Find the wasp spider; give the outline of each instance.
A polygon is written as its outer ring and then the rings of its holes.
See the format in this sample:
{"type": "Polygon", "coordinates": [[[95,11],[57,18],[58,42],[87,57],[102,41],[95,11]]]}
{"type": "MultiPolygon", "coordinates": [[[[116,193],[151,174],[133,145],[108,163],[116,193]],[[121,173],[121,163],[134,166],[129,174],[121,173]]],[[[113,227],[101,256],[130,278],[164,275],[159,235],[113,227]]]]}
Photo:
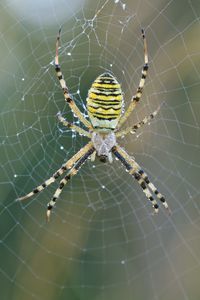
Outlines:
{"type": "Polygon", "coordinates": [[[123,149],[119,145],[116,141],[116,138],[124,136],[131,132],[135,133],[140,127],[148,122],[155,117],[159,109],[147,116],[141,121],[123,130],[119,130],[123,124],[127,119],[141,98],[144,85],[148,69],[148,60],[147,45],[144,30],[142,30],[142,35],[144,46],[144,63],[142,71],[142,76],[140,80],[138,88],[129,105],[128,109],[122,114],[123,100],[123,95],[120,84],[112,74],[108,72],[102,74],[96,78],[88,92],[87,103],[87,109],[90,122],[85,118],[73,100],[70,95],[59,64],[59,57],[58,53],[61,29],[57,37],[56,45],[55,66],[56,73],[63,91],[65,100],[68,104],[73,112],[85,126],[87,130],[81,128],[69,122],[62,117],[60,113],[58,115],[58,120],[65,126],[89,138],[90,142],[82,148],[47,180],[25,196],[18,199],[24,200],[38,193],[51,184],[66,171],[68,171],[60,183],[51,200],[47,206],[47,220],[49,220],[51,211],[60,195],[64,187],[74,175],[78,172],[81,167],[89,157],[93,162],[97,156],[101,162],[112,161],[112,155],[119,159],[127,170],[136,180],[142,189],[148,200],[152,203],[155,213],[157,213],[159,206],[152,194],[154,194],[159,201],[161,201],[165,208],[169,211],[168,205],[163,195],[157,189],[137,162],[123,149]]]}

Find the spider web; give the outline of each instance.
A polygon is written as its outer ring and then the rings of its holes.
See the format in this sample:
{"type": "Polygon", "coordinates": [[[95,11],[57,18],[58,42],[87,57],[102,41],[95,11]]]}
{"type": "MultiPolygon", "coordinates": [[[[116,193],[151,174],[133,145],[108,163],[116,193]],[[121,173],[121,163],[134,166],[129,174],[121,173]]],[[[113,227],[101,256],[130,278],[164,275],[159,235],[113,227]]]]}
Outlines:
{"type": "Polygon", "coordinates": [[[124,299],[199,299],[200,256],[199,252],[200,214],[199,164],[200,118],[199,92],[200,82],[199,63],[200,59],[199,30],[199,2],[194,0],[170,1],[131,0],[63,1],[35,1],[31,4],[26,1],[4,0],[1,4],[1,84],[1,149],[0,274],[1,299],[124,299]],[[79,108],[86,114],[86,101],[87,91],[96,77],[105,71],[111,71],[121,83],[124,92],[126,109],[138,85],[144,60],[141,27],[146,29],[150,67],[142,99],[125,125],[134,124],[152,112],[163,102],[160,112],[152,122],[141,129],[134,135],[130,134],[118,141],[136,160],[147,173],[152,181],[165,196],[172,210],[172,216],[168,216],[161,206],[159,216],[153,216],[151,206],[138,185],[118,161],[108,164],[88,161],[63,191],[49,223],[45,221],[46,206],[58,185],[59,180],[41,193],[23,203],[15,202],[16,198],[24,195],[48,178],[66,161],[86,143],[87,139],[63,127],[55,117],[60,110],[66,119],[80,125],[65,103],[53,65],[56,35],[62,24],[60,60],[67,84],[79,108]]]}

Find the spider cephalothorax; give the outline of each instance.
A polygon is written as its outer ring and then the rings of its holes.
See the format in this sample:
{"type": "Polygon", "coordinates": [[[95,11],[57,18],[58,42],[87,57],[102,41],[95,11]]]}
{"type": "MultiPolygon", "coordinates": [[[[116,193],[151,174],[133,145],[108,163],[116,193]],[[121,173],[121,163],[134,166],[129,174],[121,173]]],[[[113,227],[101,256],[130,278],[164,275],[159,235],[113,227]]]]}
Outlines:
{"type": "Polygon", "coordinates": [[[122,113],[123,101],[123,95],[120,84],[114,76],[108,72],[102,74],[96,78],[88,92],[87,103],[87,109],[90,122],[86,119],[76,105],[70,95],[60,68],[59,61],[58,52],[60,36],[60,30],[58,35],[56,45],[55,68],[61,87],[63,91],[65,100],[69,105],[71,109],[88,130],[81,128],[74,124],[70,123],[63,118],[59,112],[58,119],[62,124],[84,136],[88,137],[91,141],[82,148],[47,180],[25,196],[18,199],[23,200],[28,198],[41,191],[55,181],[61,175],[68,170],[67,174],[61,181],[52,199],[47,206],[47,219],[49,220],[51,211],[61,193],[63,188],[73,176],[77,173],[80,168],[89,157],[94,161],[96,156],[103,162],[107,161],[112,162],[112,155],[119,159],[129,173],[134,177],[141,187],[145,195],[152,204],[156,214],[158,211],[158,203],[153,197],[152,193],[159,199],[167,210],[170,211],[167,203],[164,197],[149,179],[147,175],[129,154],[119,146],[116,140],[119,137],[124,136],[130,132],[134,133],[143,125],[149,122],[158,112],[159,108],[141,121],[123,130],[120,130],[121,126],[127,119],[139,101],[141,97],[148,69],[148,61],[147,46],[144,32],[142,29],[142,36],[144,43],[144,65],[142,71],[142,76],[136,93],[132,98],[128,108],[124,113],[122,113]]]}
{"type": "Polygon", "coordinates": [[[95,132],[92,132],[91,140],[93,143],[95,150],[92,161],[93,160],[95,159],[95,153],[100,159],[100,161],[105,162],[108,158],[109,162],[112,162],[112,155],[111,153],[112,149],[116,144],[116,138],[114,132],[109,132],[105,134],[97,132],[93,131],[95,132]]]}

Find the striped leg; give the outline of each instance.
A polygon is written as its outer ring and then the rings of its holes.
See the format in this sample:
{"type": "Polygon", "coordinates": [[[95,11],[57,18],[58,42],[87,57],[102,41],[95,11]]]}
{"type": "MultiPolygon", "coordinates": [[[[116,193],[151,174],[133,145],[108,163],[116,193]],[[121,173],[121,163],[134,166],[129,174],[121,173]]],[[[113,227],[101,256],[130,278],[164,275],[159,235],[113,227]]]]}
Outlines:
{"type": "Polygon", "coordinates": [[[119,137],[124,136],[129,133],[135,134],[138,129],[144,125],[152,120],[157,114],[159,112],[160,106],[159,106],[157,110],[156,110],[148,116],[147,116],[141,121],[137,123],[132,126],[128,127],[124,130],[122,130],[115,133],[116,137],[119,137]]]}
{"type": "Polygon", "coordinates": [[[61,168],[56,171],[53,175],[42,184],[35,188],[33,191],[22,197],[17,199],[19,201],[25,200],[31,197],[37,193],[41,192],[43,190],[51,184],[66,171],[66,170],[71,168],[81,157],[90,150],[92,146],[92,142],[89,142],[87,145],[82,148],[70,159],[65,163],[63,164],[61,168]]]}
{"type": "Polygon", "coordinates": [[[141,187],[144,193],[148,199],[152,204],[154,209],[154,212],[157,214],[159,210],[159,206],[157,202],[153,197],[151,192],[147,186],[144,180],[141,175],[137,172],[136,172],[132,174],[137,181],[141,187]]]}
{"type": "Polygon", "coordinates": [[[89,138],[91,138],[91,134],[87,131],[79,127],[74,124],[69,122],[66,120],[65,120],[64,116],[63,118],[61,114],[60,111],[57,115],[59,121],[65,126],[73,131],[75,131],[79,133],[80,135],[87,136],[89,138]]]}
{"type": "Polygon", "coordinates": [[[141,168],[123,149],[118,146],[115,146],[113,151],[114,155],[123,163],[129,172],[129,173],[134,175],[135,178],[143,189],[144,192],[147,197],[152,203],[156,212],[158,211],[158,205],[152,196],[150,190],[155,194],[157,198],[163,205],[168,211],[168,213],[172,213],[164,197],[150,181],[147,175],[141,168]],[[129,170],[130,167],[134,168],[133,172],[129,170]],[[148,193],[147,195],[145,191],[148,186],[148,193]]]}
{"type": "Polygon", "coordinates": [[[63,90],[65,100],[69,105],[72,111],[86,127],[91,129],[92,127],[91,123],[87,120],[85,118],[73,100],[70,95],[64,79],[63,75],[61,71],[61,68],[59,64],[59,47],[60,35],[61,29],[60,29],[57,37],[56,46],[55,64],[55,68],[57,76],[59,80],[61,86],[63,90]]]}
{"type": "Polygon", "coordinates": [[[159,207],[156,200],[153,197],[151,192],[150,191],[141,175],[139,173],[139,167],[136,162],[132,159],[130,157],[127,153],[118,146],[114,146],[112,149],[113,154],[117,157],[126,168],[130,175],[131,175],[136,179],[143,191],[148,200],[151,202],[154,209],[154,211],[157,215],[159,208],[159,207]]]}
{"type": "Polygon", "coordinates": [[[171,214],[171,211],[169,207],[167,202],[166,202],[165,198],[157,189],[152,182],[151,183],[146,173],[140,168],[140,170],[138,172],[144,180],[145,182],[148,186],[153,192],[161,202],[166,209],[167,209],[169,214],[171,214]]]}
{"type": "Polygon", "coordinates": [[[47,221],[49,221],[50,217],[51,211],[55,205],[57,200],[59,197],[64,187],[69,181],[72,177],[72,176],[76,175],[81,166],[83,165],[88,158],[88,157],[92,155],[92,154],[95,150],[93,146],[91,146],[89,150],[82,156],[74,166],[60,182],[60,184],[53,196],[52,200],[47,204],[47,221]]]}
{"type": "Polygon", "coordinates": [[[136,105],[139,101],[142,95],[143,88],[145,83],[146,75],[147,77],[148,65],[148,59],[147,44],[145,34],[143,28],[142,31],[142,36],[144,43],[144,60],[145,62],[142,71],[142,76],[140,80],[138,88],[135,95],[133,97],[129,106],[125,112],[120,119],[118,125],[118,127],[119,129],[122,125],[127,119],[131,113],[134,109],[136,105]]]}

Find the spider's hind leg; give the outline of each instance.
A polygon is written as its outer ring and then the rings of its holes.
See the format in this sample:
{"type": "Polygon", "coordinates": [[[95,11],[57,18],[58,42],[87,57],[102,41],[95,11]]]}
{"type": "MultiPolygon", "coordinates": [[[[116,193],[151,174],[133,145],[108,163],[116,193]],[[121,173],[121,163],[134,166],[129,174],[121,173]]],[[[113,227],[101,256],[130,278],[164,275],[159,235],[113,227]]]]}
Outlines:
{"type": "Polygon", "coordinates": [[[87,128],[91,129],[92,127],[91,123],[85,118],[79,109],[70,95],[68,88],[65,81],[64,77],[62,73],[60,64],[59,63],[59,45],[60,39],[61,27],[60,29],[57,38],[56,43],[56,47],[55,64],[55,68],[58,79],[62,88],[65,100],[68,104],[70,107],[72,111],[78,118],[87,128]]]}
{"type": "Polygon", "coordinates": [[[140,101],[142,94],[146,78],[149,66],[148,55],[146,38],[144,30],[142,28],[142,36],[144,47],[144,64],[142,70],[142,74],[141,78],[139,82],[139,85],[137,89],[136,93],[132,98],[130,103],[127,109],[123,115],[121,117],[118,124],[118,128],[120,128],[122,125],[127,119],[132,112],[139,101],[140,101]]]}

